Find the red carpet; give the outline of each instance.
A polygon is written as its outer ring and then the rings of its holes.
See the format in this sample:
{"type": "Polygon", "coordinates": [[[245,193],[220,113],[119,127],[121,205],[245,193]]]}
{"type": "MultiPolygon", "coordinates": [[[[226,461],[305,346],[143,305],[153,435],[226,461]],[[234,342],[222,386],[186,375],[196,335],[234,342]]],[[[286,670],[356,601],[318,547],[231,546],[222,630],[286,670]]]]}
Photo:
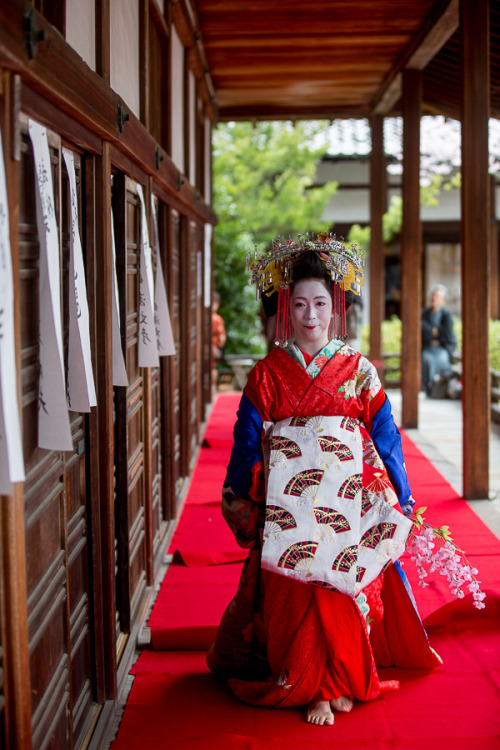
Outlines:
{"type": "Polygon", "coordinates": [[[136,676],[113,750],[177,750],[302,750],[308,747],[383,750],[498,750],[500,746],[500,542],[482,523],[407,436],[403,436],[406,463],[417,506],[427,505],[426,520],[435,525],[449,524],[454,540],[466,551],[471,562],[479,569],[479,577],[487,594],[485,610],[474,610],[470,597],[458,601],[451,596],[443,576],[429,576],[430,586],[420,589],[413,562],[406,560],[405,569],[413,584],[415,595],[432,643],[443,659],[443,666],[431,672],[396,669],[381,670],[382,679],[400,679],[401,688],[371,703],[357,705],[351,714],[337,715],[334,727],[315,727],[302,722],[300,710],[255,708],[241,703],[230,693],[224,682],[214,677],[205,666],[205,650],[211,642],[222,613],[235,592],[244,552],[239,550],[219,513],[219,497],[231,446],[232,430],[240,394],[219,394],[213,409],[184,510],[169,551],[175,556],[162,585],[149,622],[154,650],[144,651],[131,672],[136,676]]]}

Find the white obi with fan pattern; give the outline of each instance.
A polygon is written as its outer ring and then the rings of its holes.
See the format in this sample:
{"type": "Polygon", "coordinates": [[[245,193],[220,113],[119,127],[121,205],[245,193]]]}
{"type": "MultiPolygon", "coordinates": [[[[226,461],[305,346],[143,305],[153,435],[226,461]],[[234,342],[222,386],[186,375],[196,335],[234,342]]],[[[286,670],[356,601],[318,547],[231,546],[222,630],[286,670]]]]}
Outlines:
{"type": "Polygon", "coordinates": [[[262,567],[267,570],[305,582],[334,589],[354,598],[390,564],[403,554],[412,523],[393,506],[395,495],[387,481],[371,482],[367,489],[362,483],[364,453],[373,451],[373,443],[364,446],[358,422],[352,418],[335,416],[289,417],[277,423],[265,422],[263,426],[263,450],[266,467],[266,518],[263,536],[262,567]]]}

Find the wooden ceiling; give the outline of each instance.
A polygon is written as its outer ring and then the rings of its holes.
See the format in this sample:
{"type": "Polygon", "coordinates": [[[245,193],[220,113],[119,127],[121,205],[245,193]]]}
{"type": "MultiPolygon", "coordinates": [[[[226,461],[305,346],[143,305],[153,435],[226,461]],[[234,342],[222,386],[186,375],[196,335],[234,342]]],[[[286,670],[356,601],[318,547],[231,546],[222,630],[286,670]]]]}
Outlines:
{"type": "MultiPolygon", "coordinates": [[[[309,118],[362,117],[373,113],[396,114],[401,93],[401,71],[406,66],[423,70],[424,111],[437,112],[458,117],[460,105],[460,45],[458,0],[190,0],[196,17],[198,43],[202,49],[219,119],[309,118]]],[[[500,15],[498,0],[491,0],[491,68],[492,114],[500,117],[500,15]]]]}

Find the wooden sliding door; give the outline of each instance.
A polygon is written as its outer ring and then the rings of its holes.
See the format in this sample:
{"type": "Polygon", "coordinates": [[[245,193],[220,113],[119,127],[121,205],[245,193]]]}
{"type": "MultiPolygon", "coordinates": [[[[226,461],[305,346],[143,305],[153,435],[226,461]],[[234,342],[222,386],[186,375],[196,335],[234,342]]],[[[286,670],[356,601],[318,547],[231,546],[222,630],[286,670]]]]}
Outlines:
{"type": "Polygon", "coordinates": [[[146,550],[146,501],[144,439],[144,388],[143,373],[138,362],[140,239],[140,206],[134,184],[123,175],[115,175],[113,187],[113,204],[117,271],[120,307],[120,319],[122,342],[128,378],[128,387],[116,387],[115,392],[115,409],[116,413],[115,430],[115,509],[117,544],[117,603],[119,615],[119,626],[123,632],[129,633],[145,592],[147,555],[146,550]]]}
{"type": "MultiPolygon", "coordinates": [[[[77,746],[95,716],[93,664],[95,660],[92,632],[91,531],[86,475],[86,459],[89,448],[86,415],[69,411],[74,450],[64,452],[38,448],[39,306],[39,277],[40,257],[35,198],[35,173],[30,139],[23,133],[20,168],[19,243],[20,269],[22,418],[24,455],[26,474],[24,489],[29,643],[33,748],[77,746]]],[[[70,219],[68,178],[62,163],[60,138],[49,134],[55,208],[59,228],[63,334],[66,363],[68,323],[69,247],[70,219]]],[[[83,211],[79,155],[74,154],[81,216],[83,211]]]]}

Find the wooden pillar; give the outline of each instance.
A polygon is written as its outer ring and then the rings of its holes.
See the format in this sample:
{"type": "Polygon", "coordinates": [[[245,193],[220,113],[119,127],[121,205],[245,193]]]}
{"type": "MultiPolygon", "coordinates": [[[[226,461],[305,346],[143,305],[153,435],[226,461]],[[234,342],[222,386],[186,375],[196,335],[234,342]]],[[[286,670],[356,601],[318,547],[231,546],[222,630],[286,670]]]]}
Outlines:
{"type": "MultiPolygon", "coordinates": [[[[91,529],[92,549],[91,563],[92,573],[93,619],[92,626],[95,644],[94,653],[95,677],[94,696],[97,703],[104,703],[106,699],[105,675],[107,655],[104,651],[103,592],[103,582],[101,524],[100,457],[99,449],[100,441],[100,429],[98,409],[91,409],[88,418],[88,458],[87,489],[89,500],[89,509],[91,529]]],[[[101,209],[96,206],[96,158],[89,153],[82,162],[85,170],[84,182],[85,190],[85,250],[88,304],[89,304],[91,349],[94,368],[98,360],[96,339],[101,320],[97,304],[96,294],[98,270],[96,262],[97,234],[97,227],[99,223],[95,212],[101,209]]]]}
{"type": "Polygon", "coordinates": [[[489,488],[489,458],[490,398],[488,332],[489,292],[489,261],[490,184],[488,170],[489,71],[489,0],[460,0],[462,48],[462,234],[463,398],[463,473],[464,495],[467,499],[487,498],[489,488]]]}
{"type": "Polygon", "coordinates": [[[103,141],[102,157],[96,157],[95,189],[96,243],[96,292],[98,319],[96,334],[97,369],[97,406],[99,433],[101,532],[103,579],[103,631],[106,659],[105,681],[107,698],[115,698],[117,693],[116,622],[115,550],[114,475],[114,431],[113,416],[114,410],[112,368],[112,328],[111,323],[112,285],[111,238],[111,163],[109,142],[103,141]]]}
{"type": "MultiPolygon", "coordinates": [[[[145,562],[146,574],[146,583],[150,586],[154,585],[154,580],[153,505],[153,434],[152,430],[153,420],[153,398],[152,394],[153,382],[152,367],[145,367],[141,369],[143,380],[143,401],[144,405],[143,420],[143,436],[144,458],[143,468],[145,477],[144,482],[144,518],[146,558],[145,562]]],[[[146,221],[148,225],[148,234],[150,238],[154,237],[152,229],[153,220],[151,216],[151,180],[149,176],[144,191],[146,214],[146,221]]],[[[156,242],[154,248],[156,253],[156,242]]]]}
{"type": "Polygon", "coordinates": [[[402,186],[403,210],[401,261],[402,375],[402,427],[415,429],[418,425],[418,404],[421,376],[421,294],[422,282],[421,261],[422,233],[420,217],[420,136],[421,92],[422,88],[421,71],[413,69],[405,69],[403,73],[403,95],[402,99],[403,121],[403,182],[402,186]]]}
{"type": "MultiPolygon", "coordinates": [[[[11,496],[0,496],[0,605],[3,598],[4,607],[1,613],[4,679],[6,748],[22,750],[31,750],[31,686],[28,638],[26,559],[23,483],[14,483],[11,496]]],[[[16,75],[1,73],[0,96],[0,120],[2,132],[0,147],[3,147],[9,208],[9,222],[14,290],[15,353],[18,378],[19,407],[21,402],[20,393],[20,337],[18,224],[19,168],[18,113],[17,108],[20,98],[20,78],[16,75]]]]}
{"type": "Polygon", "coordinates": [[[387,196],[386,164],[384,150],[383,127],[383,116],[376,115],[371,118],[371,131],[372,147],[370,161],[370,225],[371,229],[369,265],[370,273],[370,307],[369,311],[370,329],[370,358],[373,363],[382,362],[383,356],[381,334],[381,325],[384,318],[384,282],[385,278],[384,259],[384,248],[382,218],[386,210],[387,196]]]}
{"type": "Polygon", "coordinates": [[[106,83],[110,84],[110,0],[95,0],[95,17],[96,47],[96,71],[106,83]]]}
{"type": "Polygon", "coordinates": [[[146,0],[140,0],[139,5],[139,43],[140,47],[139,54],[140,64],[139,77],[140,99],[140,118],[146,129],[151,130],[150,105],[149,69],[150,57],[149,53],[150,37],[149,8],[149,2],[146,0]]]}

